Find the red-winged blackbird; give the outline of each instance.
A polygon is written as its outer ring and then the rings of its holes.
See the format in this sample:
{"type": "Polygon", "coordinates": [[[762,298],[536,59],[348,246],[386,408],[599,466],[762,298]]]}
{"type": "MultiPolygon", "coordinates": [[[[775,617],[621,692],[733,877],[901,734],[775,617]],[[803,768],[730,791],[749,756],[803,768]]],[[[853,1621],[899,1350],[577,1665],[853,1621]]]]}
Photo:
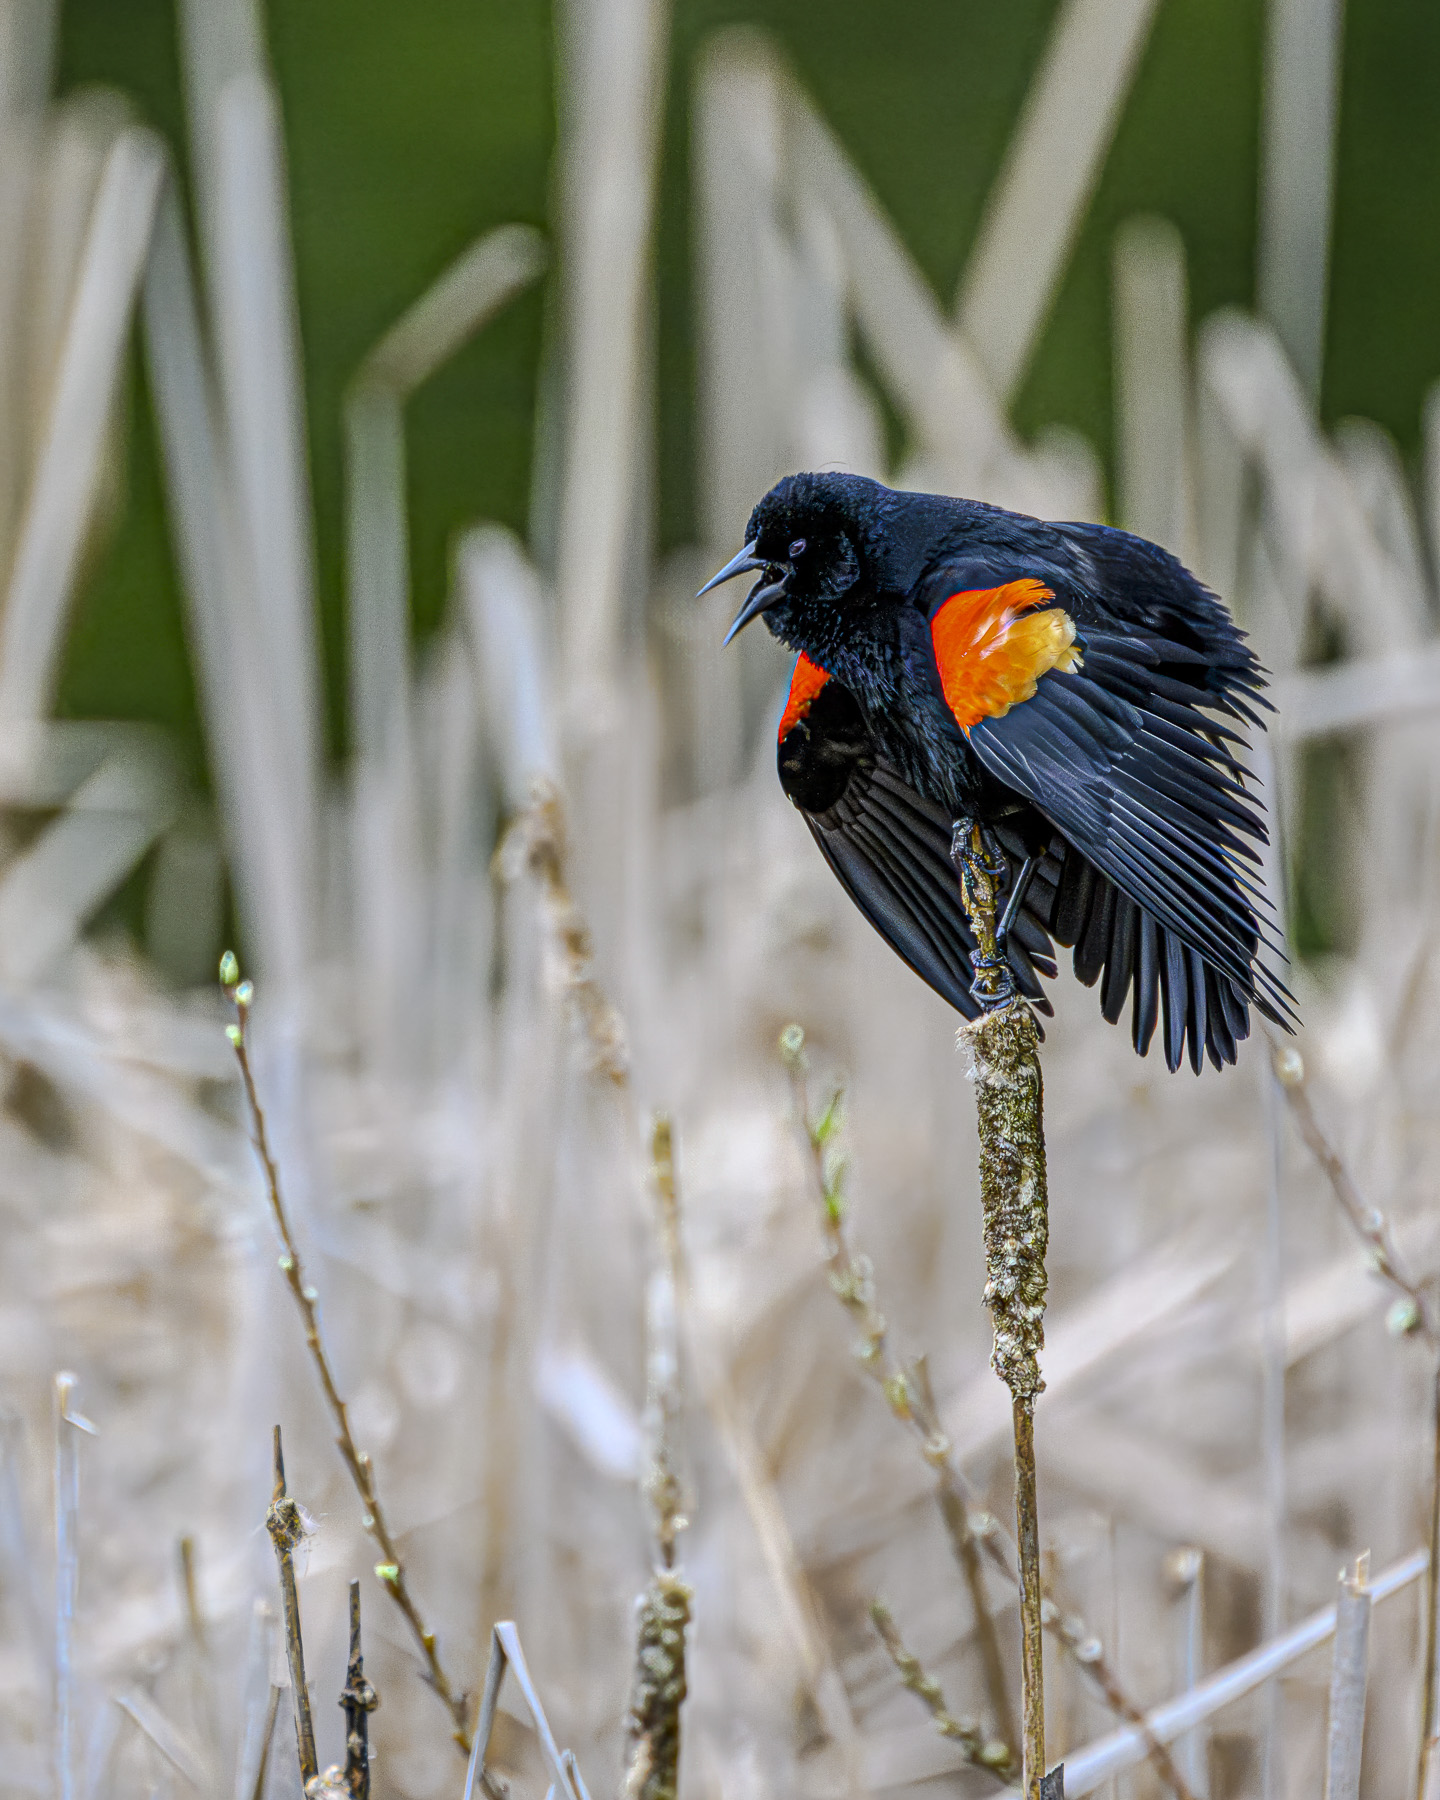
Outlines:
{"type": "Polygon", "coordinates": [[[1279,945],[1256,909],[1266,903],[1244,868],[1268,837],[1260,805],[1243,784],[1244,737],[1221,717],[1261,727],[1263,672],[1223,606],[1169,552],[1119,529],[1044,522],[974,501],[894,491],[862,477],[830,473],[787,476],[754,509],[743,549],[701,592],[746,571],[762,571],[725,641],[756,617],[799,654],[779,730],[779,779],[850,897],[912,969],[968,1018],[998,992],[993,978],[976,983],[975,940],[961,903],[957,872],[975,824],[1005,883],[998,945],[1002,998],[1015,985],[1047,1013],[1037,974],[1055,975],[1053,942],[1074,947],[1075,974],[1100,988],[1103,1016],[1116,1023],[1133,986],[1132,1040],[1143,1055],[1162,1016],[1166,1064],[1232,1063],[1249,1029],[1249,1008],[1286,1025],[1289,995],[1260,954],[1279,945]]]}

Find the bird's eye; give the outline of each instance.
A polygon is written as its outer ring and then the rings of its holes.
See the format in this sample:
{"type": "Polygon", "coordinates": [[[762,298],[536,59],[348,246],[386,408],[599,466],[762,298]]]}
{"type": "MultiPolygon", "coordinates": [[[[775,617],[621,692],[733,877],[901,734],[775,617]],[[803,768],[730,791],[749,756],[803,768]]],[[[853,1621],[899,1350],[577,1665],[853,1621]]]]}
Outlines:
{"type": "Polygon", "coordinates": [[[803,538],[797,538],[790,543],[788,550],[788,559],[792,562],[804,553],[807,541],[803,538]]]}

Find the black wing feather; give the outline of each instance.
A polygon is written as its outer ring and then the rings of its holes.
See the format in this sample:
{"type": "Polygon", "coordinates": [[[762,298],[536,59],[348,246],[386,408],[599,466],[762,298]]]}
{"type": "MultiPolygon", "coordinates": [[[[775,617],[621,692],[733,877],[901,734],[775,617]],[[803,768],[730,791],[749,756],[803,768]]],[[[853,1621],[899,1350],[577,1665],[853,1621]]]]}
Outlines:
{"type": "MultiPolygon", "coordinates": [[[[957,875],[950,858],[952,823],[945,809],[918,794],[874,748],[856,700],[840,683],[831,680],[781,742],[779,756],[781,784],[802,813],[822,854],[853,902],[911,969],[968,1019],[980,1011],[972,995],[974,939],[960,901],[957,875]]],[[[1050,936],[1031,903],[1021,911],[1010,941],[1010,961],[1020,990],[1045,1014],[1053,1010],[1042,991],[1039,975],[1056,973],[1050,936]]],[[[1019,858],[1006,850],[1012,877],[1019,858]]]]}

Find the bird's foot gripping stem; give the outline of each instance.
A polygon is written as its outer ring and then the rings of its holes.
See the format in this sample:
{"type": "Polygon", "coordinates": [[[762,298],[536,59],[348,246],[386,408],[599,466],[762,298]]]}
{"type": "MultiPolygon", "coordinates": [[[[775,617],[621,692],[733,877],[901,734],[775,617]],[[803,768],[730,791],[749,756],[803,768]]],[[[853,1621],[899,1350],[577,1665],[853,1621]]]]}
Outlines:
{"type": "Polygon", "coordinates": [[[998,912],[999,885],[1008,865],[979,821],[962,817],[953,824],[951,856],[959,877],[961,899],[976,939],[971,995],[986,1013],[1000,1010],[1018,998],[1015,979],[1005,953],[1005,939],[1016,908],[1007,905],[1002,917],[998,912]]]}

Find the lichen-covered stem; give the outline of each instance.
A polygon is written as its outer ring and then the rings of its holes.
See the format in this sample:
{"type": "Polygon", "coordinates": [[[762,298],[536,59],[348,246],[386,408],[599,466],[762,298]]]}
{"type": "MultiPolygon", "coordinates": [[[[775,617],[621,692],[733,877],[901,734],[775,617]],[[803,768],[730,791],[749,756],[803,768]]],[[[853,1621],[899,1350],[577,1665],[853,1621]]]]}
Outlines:
{"type": "Polygon", "coordinates": [[[640,1600],[635,1669],[630,1702],[624,1800],[674,1800],[677,1791],[681,1736],[681,1706],[687,1692],[686,1643],[692,1593],[676,1569],[676,1540],[684,1525],[677,1442],[683,1407],[679,1355],[678,1312],[682,1281],[678,1194],[671,1123],[662,1115],[654,1120],[651,1142],[651,1186],[656,1205],[657,1255],[647,1302],[648,1470],[644,1486],[650,1507],[654,1550],[653,1577],[640,1600]]]}
{"type": "Polygon", "coordinates": [[[987,1278],[984,1296],[993,1322],[992,1366],[1009,1388],[1013,1403],[1017,1533],[1021,1595],[1023,1699],[1022,1746],[1025,1800],[1039,1800],[1045,1769],[1041,1578],[1033,1428],[1035,1399],[1043,1389],[1037,1356],[1043,1345],[1048,1221],[1042,1087],[1034,1017],[1023,1003],[1012,1003],[961,1029],[973,1057],[980,1145],[980,1180],[987,1278]]]}
{"type": "Polygon", "coordinates": [[[1037,1354],[1043,1346],[1048,1222],[1042,1086],[1034,1018],[1026,1005],[1014,1004],[962,1028],[973,1054],[980,1146],[980,1182],[987,1278],[984,1295],[994,1326],[992,1365],[1015,1399],[1033,1400],[1043,1389],[1037,1354]]]}
{"type": "Polygon", "coordinates": [[[686,1634],[690,1619],[691,1590],[680,1577],[670,1570],[657,1569],[640,1603],[636,1671],[629,1712],[629,1751],[622,1800],[676,1800],[680,1746],[680,1710],[687,1691],[686,1660],[686,1634]]]}

